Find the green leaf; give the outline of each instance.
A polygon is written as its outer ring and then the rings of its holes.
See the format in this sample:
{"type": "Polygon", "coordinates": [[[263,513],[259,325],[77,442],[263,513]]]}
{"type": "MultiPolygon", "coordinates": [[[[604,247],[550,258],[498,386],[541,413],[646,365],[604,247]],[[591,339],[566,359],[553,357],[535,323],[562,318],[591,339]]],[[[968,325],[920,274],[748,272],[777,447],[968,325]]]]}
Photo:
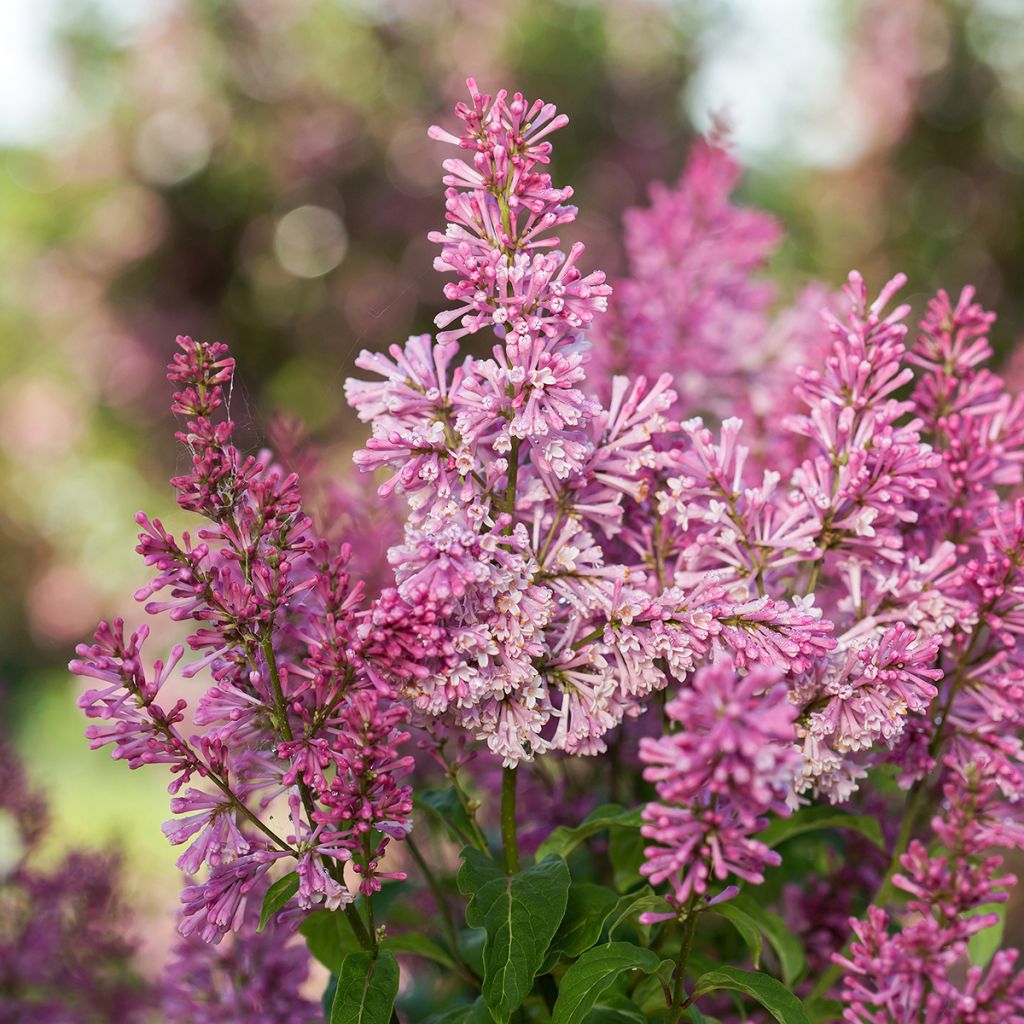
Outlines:
{"type": "Polygon", "coordinates": [[[986,914],[995,914],[999,917],[996,923],[973,934],[968,941],[968,953],[972,964],[983,967],[987,966],[1002,944],[1005,925],[1007,904],[1003,902],[983,905],[972,910],[967,916],[976,916],[986,914]]]}
{"type": "Polygon", "coordinates": [[[595,1005],[599,996],[611,986],[619,975],[626,971],[640,970],[649,975],[659,968],[662,960],[653,951],[624,942],[612,942],[587,951],[568,969],[562,978],[552,1017],[552,1024],[580,1024],[595,1005]]]}
{"type": "Polygon", "coordinates": [[[572,884],[569,890],[566,910],[561,923],[550,945],[544,967],[548,971],[560,957],[575,958],[599,940],[606,919],[618,903],[615,893],[603,886],[585,882],[572,884]]]}
{"type": "Polygon", "coordinates": [[[641,822],[640,809],[628,809],[616,804],[605,804],[594,809],[578,826],[571,828],[563,826],[555,829],[539,847],[535,858],[537,862],[552,854],[565,858],[581,843],[591,836],[611,827],[618,827],[638,829],[641,822]]]}
{"type": "Polygon", "coordinates": [[[714,912],[731,923],[750,951],[755,969],[759,969],[762,950],[762,942],[760,929],[754,920],[741,909],[730,903],[726,902],[712,908],[714,912]]]}
{"type": "Polygon", "coordinates": [[[571,876],[563,859],[552,857],[512,876],[506,876],[495,863],[475,849],[468,847],[462,851],[463,863],[457,877],[459,891],[470,898],[465,918],[470,926],[484,928],[487,934],[483,954],[484,974],[482,992],[496,1024],[505,1024],[527,995],[565,912],[571,876]]]}
{"type": "Polygon", "coordinates": [[[472,1004],[464,1005],[433,1015],[426,1020],[423,1024],[491,1024],[491,1016],[482,997],[478,997],[472,1004]]]}
{"type": "Polygon", "coordinates": [[[385,938],[381,944],[383,948],[387,949],[396,954],[416,955],[432,961],[452,970],[457,966],[449,953],[436,942],[424,935],[413,932],[385,938]]]}
{"type": "Polygon", "coordinates": [[[389,1024],[399,984],[399,968],[393,953],[382,949],[375,958],[371,952],[361,952],[353,953],[346,957],[340,972],[336,994],[331,1013],[330,1024],[389,1024]]]}
{"type": "Polygon", "coordinates": [[[839,828],[857,831],[881,849],[885,851],[885,843],[879,823],[874,817],[851,814],[830,806],[816,805],[803,808],[788,818],[781,818],[773,821],[756,837],[772,849],[790,838],[809,832],[824,829],[839,828]]]}
{"type": "Polygon", "coordinates": [[[445,825],[453,839],[459,842],[473,845],[473,830],[467,814],[454,787],[450,786],[442,790],[429,790],[414,799],[414,804],[429,812],[445,825]]]}
{"type": "Polygon", "coordinates": [[[486,932],[482,929],[465,929],[459,932],[457,939],[458,951],[463,961],[478,977],[482,977],[484,969],[483,964],[483,951],[486,940],[486,932]]]}
{"type": "MultiPolygon", "coordinates": [[[[631,893],[620,897],[606,920],[609,938],[613,938],[615,931],[635,915],[645,912],[664,912],[672,910],[669,905],[662,896],[657,895],[649,886],[637,893],[631,893]]],[[[644,927],[637,925],[638,929],[644,927]]]]}
{"type": "Polygon", "coordinates": [[[778,958],[784,983],[791,988],[803,977],[806,971],[806,960],[801,943],[788,929],[781,917],[765,909],[749,894],[741,893],[722,906],[732,906],[742,911],[756,924],[778,958]]]}
{"type": "Polygon", "coordinates": [[[642,979],[635,985],[630,984],[630,999],[649,1017],[662,1017],[667,1009],[665,990],[671,988],[675,964],[673,960],[663,958],[656,972],[642,979]]]}
{"type": "Polygon", "coordinates": [[[643,849],[646,842],[638,830],[617,827],[612,829],[609,847],[609,858],[612,864],[614,885],[619,892],[626,892],[641,884],[644,880],[640,873],[640,867],[644,861],[643,849]]]}
{"type": "Polygon", "coordinates": [[[285,906],[298,891],[300,883],[298,874],[292,871],[273,883],[266,892],[261,909],[260,919],[257,931],[262,931],[270,917],[285,906]]]}
{"type": "Polygon", "coordinates": [[[619,993],[612,992],[604,994],[600,997],[596,1006],[587,1015],[584,1019],[584,1024],[648,1024],[648,1017],[633,1001],[619,993]]]}
{"type": "Polygon", "coordinates": [[[767,1009],[780,1024],[812,1024],[800,1000],[779,981],[766,974],[741,970],[725,966],[721,966],[701,975],[697,980],[693,995],[694,1000],[712,991],[723,990],[738,992],[751,997],[767,1009]]]}
{"type": "Polygon", "coordinates": [[[299,927],[300,933],[305,937],[311,954],[335,975],[339,974],[344,960],[348,955],[361,949],[342,911],[332,911],[321,908],[314,911],[308,915],[299,927]]]}
{"type": "Polygon", "coordinates": [[[690,1019],[696,1024],[712,1024],[713,1021],[717,1024],[717,1019],[709,1017],[702,1013],[695,1005],[691,1005],[686,1011],[690,1019]]]}

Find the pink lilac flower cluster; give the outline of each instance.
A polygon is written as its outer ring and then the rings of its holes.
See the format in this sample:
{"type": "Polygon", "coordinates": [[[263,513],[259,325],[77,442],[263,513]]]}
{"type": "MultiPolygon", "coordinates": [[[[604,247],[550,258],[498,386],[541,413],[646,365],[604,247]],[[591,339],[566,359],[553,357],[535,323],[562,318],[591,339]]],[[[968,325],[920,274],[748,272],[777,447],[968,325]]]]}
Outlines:
{"type": "MultiPolygon", "coordinates": [[[[192,623],[190,677],[208,669],[214,682],[196,704],[188,736],[186,702],[160,696],[185,647],[147,669],[141,651],[148,630],[103,624],[72,669],[101,683],[82,696],[92,742],[133,766],[162,762],[173,772],[171,842],[186,844],[183,932],[209,940],[245,926],[278,863],[296,870],[296,909],[344,908],[367,949],[378,950],[352,900],[379,889],[386,843],[407,835],[411,805],[402,746],[413,715],[462,806],[453,830],[484,855],[490,847],[455,776],[485,744],[480,778],[497,790],[493,766],[503,764],[501,830],[507,872],[517,872],[515,769],[542,756],[546,767],[639,740],[646,798],[642,876],[667,889],[671,913],[644,915],[649,926],[678,918],[691,938],[698,914],[780,864],[759,834],[768,822],[816,799],[880,814],[880,776],[893,776],[906,797],[887,872],[874,859],[806,887],[796,923],[805,945],[824,933],[812,998],[840,995],[849,1024],[1023,1021],[1024,996],[1011,951],[969,969],[960,985],[954,968],[1011,884],[992,847],[1022,845],[1024,792],[1024,499],[1012,500],[1024,468],[1024,404],[986,367],[992,318],[966,289],[956,302],[939,292],[909,345],[906,305],[890,306],[905,280],[895,276],[874,300],[857,272],[838,296],[810,288],[780,312],[758,274],[779,233],[772,220],[730,202],[737,169],[717,143],[699,147],[677,190],[655,190],[651,209],[628,215],[629,276],[612,292],[600,271],[584,273],[582,245],[564,250],[552,231],[573,224],[572,192],[549,177],[550,134],[567,122],[551,105],[514,95],[483,96],[471,79],[458,136],[435,126],[430,135],[459,149],[445,164],[447,231],[433,238],[451,309],[436,318],[441,331],[356,359],[373,380],[348,380],[345,396],[373,432],[354,462],[407,507],[369,530],[376,545],[401,520],[382,565],[359,569],[382,584],[365,601],[335,523],[360,521],[350,498],[333,491],[314,527],[294,476],[265,455],[242,457],[223,407],[234,364],[222,348],[183,340],[171,373],[193,470],[174,481],[181,506],[207,522],[179,540],[144,516],[139,550],[157,576],[139,595],[149,612],[192,623]],[[839,915],[872,904],[844,950],[839,915]],[[490,332],[489,355],[458,354],[464,337],[490,332]],[[814,908],[846,881],[857,890],[819,917],[814,908]],[[679,368],[650,382],[644,374],[665,364],[679,368]]],[[[681,1013],[687,971],[681,959],[673,983],[673,1013],[681,1013]]],[[[290,463],[316,477],[311,460],[286,445],[290,463]]]]}
{"type": "Polygon", "coordinates": [[[356,364],[382,379],[346,382],[347,397],[362,419],[372,422],[373,435],[355,458],[361,470],[389,472],[379,494],[404,493],[410,507],[405,541],[389,551],[398,589],[385,600],[388,621],[398,633],[401,614],[420,640],[410,652],[405,691],[416,707],[467,728],[510,766],[550,750],[589,755],[604,751],[606,733],[628,716],[640,714],[649,694],[690,671],[715,643],[732,651],[740,665],[762,662],[806,669],[813,652],[831,647],[830,625],[804,604],[731,593],[716,573],[704,573],[696,585],[676,586],[665,574],[663,552],[651,559],[652,487],[688,458],[671,445],[678,428],[665,414],[676,397],[665,374],[650,386],[645,378],[614,377],[604,405],[584,390],[590,350],[584,331],[605,308],[609,291],[602,274],[577,270],[583,247],[576,243],[566,256],[548,230],[575,220],[569,189],[556,188],[538,166],[547,162],[551,143],[539,141],[566,122],[550,105],[500,93],[492,101],[469,82],[472,102],[455,110],[465,126],[461,137],[434,127],[431,136],[457,145],[473,159],[446,161],[448,231],[431,237],[443,247],[435,267],[458,277],[444,292],[462,305],[438,318],[439,327],[460,319],[460,328],[392,347],[389,356],[363,352],[356,364]],[[490,358],[455,361],[460,337],[488,327],[498,336],[490,358]]]}
{"type": "Polygon", "coordinates": [[[720,419],[739,417],[746,423],[758,458],[769,452],[775,469],[782,455],[788,456],[786,440],[776,433],[769,445],[764,437],[784,413],[795,410],[791,381],[797,366],[816,358],[823,350],[819,311],[831,302],[827,291],[817,284],[806,286],[794,303],[773,314],[778,291],[763,272],[782,235],[776,219],[758,209],[736,205],[729,199],[739,180],[740,168],[727,151],[724,134],[696,143],[675,189],[656,182],[650,189],[650,207],[629,209],[624,216],[624,243],[629,274],[615,283],[607,316],[596,319],[590,338],[594,351],[588,374],[593,388],[604,394],[613,373],[655,373],[671,367],[674,387],[684,408],[720,419]]]}
{"type": "Polygon", "coordinates": [[[182,508],[207,520],[194,535],[172,536],[159,521],[140,514],[140,553],[157,574],[137,595],[149,614],[195,623],[187,645],[201,656],[183,670],[188,679],[209,668],[213,683],[194,705],[191,722],[200,732],[187,735],[186,700],[164,701],[160,693],[185,653],[181,644],[148,672],[144,661],[145,624],[128,636],[121,621],[100,624],[93,644],[80,646],[72,672],[100,681],[78,701],[94,723],[86,732],[94,747],[113,745],[113,758],[127,760],[131,768],[158,762],[170,770],[173,818],[163,829],[172,844],[188,846],[177,863],[187,875],[208,874],[184,890],[182,931],[212,941],[241,926],[270,866],[284,860],[298,873],[298,906],[346,907],[358,892],[373,893],[387,873],[379,863],[389,839],[402,838],[410,827],[411,794],[400,781],[412,759],[399,753],[407,714],[387,680],[386,631],[377,626],[370,641],[361,637],[368,612],[362,608],[362,588],[347,573],[348,550],[319,539],[302,507],[297,478],[276,466],[268,455],[244,456],[232,443],[233,424],[223,409],[234,366],[224,347],[183,339],[167,376],[179,387],[172,408],[186,423],[178,437],[191,454],[192,471],[172,481],[182,508]],[[274,809],[283,803],[288,832],[270,824],[274,809]]]}
{"type": "Polygon", "coordinates": [[[949,780],[944,787],[944,807],[932,826],[941,851],[933,857],[922,842],[915,839],[900,860],[902,871],[892,878],[893,885],[910,896],[901,914],[903,927],[893,932],[889,915],[880,906],[871,907],[866,921],[851,921],[855,936],[848,956],[837,955],[836,961],[846,969],[843,991],[844,1019],[854,1024],[906,1024],[921,1021],[937,1024],[980,1024],[987,1021],[1024,1021],[1024,974],[1017,966],[1017,950],[999,950],[987,966],[972,965],[962,988],[951,980],[951,968],[967,954],[967,939],[999,921],[992,909],[1007,900],[1007,889],[1015,883],[1015,876],[1001,872],[1002,857],[991,853],[993,848],[1021,849],[1024,844],[1024,819],[1006,816],[1007,803],[987,765],[974,762],[964,765],[953,755],[948,760],[949,780]]]}
{"type": "MultiPolygon", "coordinates": [[[[795,706],[790,702],[780,669],[757,666],[741,677],[730,659],[722,659],[701,669],[664,709],[675,730],[659,739],[643,738],[640,742],[640,756],[645,765],[644,778],[654,783],[659,800],[644,807],[642,834],[653,843],[645,849],[646,860],[641,870],[654,885],[671,879],[672,891],[669,901],[677,912],[706,894],[710,880],[725,881],[730,875],[752,884],[762,883],[764,868],[781,863],[779,855],[753,836],[766,826],[769,811],[786,817],[802,759],[796,743],[795,706]]],[[[642,923],[655,923],[672,915],[649,913],[641,916],[642,923]]],[[[726,888],[714,900],[720,902],[732,893],[726,888]]]]}

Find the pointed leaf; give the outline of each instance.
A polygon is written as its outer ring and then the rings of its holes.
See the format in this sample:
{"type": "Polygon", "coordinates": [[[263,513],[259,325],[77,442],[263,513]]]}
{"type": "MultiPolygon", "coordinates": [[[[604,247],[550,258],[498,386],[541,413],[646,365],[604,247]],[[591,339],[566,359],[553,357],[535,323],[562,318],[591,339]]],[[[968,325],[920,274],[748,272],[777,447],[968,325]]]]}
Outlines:
{"type": "Polygon", "coordinates": [[[646,842],[638,830],[626,828],[612,828],[609,846],[609,858],[613,867],[615,888],[620,892],[626,892],[633,889],[644,881],[639,869],[644,862],[644,846],[646,842]]]}
{"type": "Polygon", "coordinates": [[[561,923],[550,945],[544,967],[549,970],[560,957],[575,958],[595,944],[600,937],[605,921],[618,903],[615,893],[606,887],[591,883],[573,883],[569,891],[566,910],[561,923]]]}
{"type": "Polygon", "coordinates": [[[478,997],[473,1003],[447,1010],[429,1017],[423,1024],[491,1024],[491,1016],[482,997],[478,997]]]}
{"type": "Polygon", "coordinates": [[[454,787],[450,786],[441,790],[428,790],[415,798],[415,804],[435,816],[448,830],[450,834],[456,841],[473,845],[473,830],[466,812],[454,787]]]}
{"type": "Polygon", "coordinates": [[[299,928],[300,933],[306,938],[307,945],[313,957],[329,969],[334,975],[338,975],[346,956],[361,949],[343,912],[329,910],[321,908],[314,911],[305,918],[299,928]]]}
{"type": "Polygon", "coordinates": [[[633,1001],[620,993],[610,992],[599,997],[597,1004],[584,1019],[584,1024],[647,1024],[649,1018],[633,1001]]]}
{"type": "Polygon", "coordinates": [[[808,832],[833,828],[851,829],[860,833],[881,849],[885,851],[885,843],[878,820],[869,816],[851,814],[830,806],[816,805],[803,808],[788,818],[779,818],[771,822],[756,838],[772,848],[791,838],[808,832]]]}
{"type": "MultiPolygon", "coordinates": [[[[632,918],[644,912],[667,912],[672,909],[662,896],[658,895],[648,886],[643,890],[620,897],[612,911],[606,920],[609,938],[613,938],[616,931],[624,924],[632,918]]],[[[645,926],[636,925],[638,931],[645,926]]]]}
{"type": "Polygon", "coordinates": [[[580,825],[573,828],[563,826],[555,829],[539,847],[535,856],[538,862],[551,854],[565,858],[581,843],[591,836],[611,827],[622,827],[638,829],[641,823],[640,809],[628,809],[616,804],[606,804],[598,807],[589,814],[580,825]]]}
{"type": "Polygon", "coordinates": [[[376,958],[369,952],[350,953],[342,965],[329,1024],[389,1024],[399,984],[399,968],[393,953],[382,949],[376,958]]]}
{"type": "Polygon", "coordinates": [[[565,861],[553,856],[509,877],[491,860],[471,847],[462,851],[463,863],[457,878],[459,891],[470,898],[466,913],[467,924],[486,930],[483,958],[484,974],[482,992],[496,1024],[505,1024],[529,992],[566,909],[570,877],[565,861]]]}
{"type": "Polygon", "coordinates": [[[484,969],[483,964],[483,951],[486,940],[486,933],[483,929],[476,928],[461,930],[457,937],[458,951],[463,961],[478,977],[482,977],[484,969]]]}
{"type": "Polygon", "coordinates": [[[450,954],[436,942],[424,935],[414,932],[393,936],[389,936],[381,943],[382,947],[396,954],[415,955],[432,961],[452,970],[457,966],[450,954]]]}
{"type": "Polygon", "coordinates": [[[280,878],[269,887],[265,895],[261,909],[260,918],[257,931],[262,931],[270,917],[286,905],[299,889],[300,881],[297,873],[293,871],[280,878]]]}
{"type": "Polygon", "coordinates": [[[693,995],[695,999],[711,991],[724,990],[738,992],[752,998],[762,1005],[781,1024],[812,1024],[800,1000],[779,981],[763,973],[743,971],[732,967],[720,966],[702,975],[697,980],[693,995]]]}
{"type": "Polygon", "coordinates": [[[626,971],[640,970],[649,975],[657,970],[661,963],[660,957],[651,950],[623,942],[612,942],[587,951],[567,970],[561,981],[552,1017],[552,1024],[580,1024],[595,1005],[600,995],[608,989],[619,975],[626,971]]]}
{"type": "Polygon", "coordinates": [[[748,914],[730,902],[726,902],[712,908],[717,914],[731,923],[749,949],[755,969],[759,969],[762,950],[761,930],[748,914]]]}
{"type": "Polygon", "coordinates": [[[691,1005],[686,1011],[690,1019],[696,1024],[711,1024],[711,1022],[717,1023],[717,1019],[709,1017],[702,1013],[695,1005],[691,1005]]]}
{"type": "Polygon", "coordinates": [[[741,893],[724,905],[732,905],[745,913],[758,927],[778,958],[782,972],[782,981],[791,988],[802,978],[806,971],[806,960],[801,943],[789,930],[781,917],[762,907],[751,894],[741,893]]]}

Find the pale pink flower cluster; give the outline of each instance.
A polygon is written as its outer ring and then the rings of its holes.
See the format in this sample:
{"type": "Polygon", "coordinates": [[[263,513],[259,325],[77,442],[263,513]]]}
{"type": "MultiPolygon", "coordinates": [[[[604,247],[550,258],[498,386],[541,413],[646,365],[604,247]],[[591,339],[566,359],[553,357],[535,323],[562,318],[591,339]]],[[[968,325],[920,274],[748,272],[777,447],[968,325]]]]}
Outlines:
{"type": "Polygon", "coordinates": [[[380,494],[404,493],[410,506],[405,542],[390,551],[399,596],[413,617],[429,615],[446,641],[409,654],[419,667],[405,691],[418,707],[469,728],[510,766],[548,750],[590,754],[604,750],[604,735],[627,715],[639,714],[649,693],[688,673],[715,645],[731,650],[740,666],[761,662],[801,670],[832,645],[831,628],[809,604],[735,592],[727,572],[703,572],[699,581],[666,575],[665,551],[651,551],[655,488],[688,465],[679,432],[666,413],[676,397],[665,374],[650,386],[645,379],[612,378],[604,404],[585,390],[589,347],[583,332],[605,307],[609,290],[600,272],[582,276],[578,243],[565,255],[547,231],[573,222],[575,211],[539,166],[546,163],[551,144],[541,139],[566,122],[551,106],[500,93],[493,102],[470,83],[472,102],[455,110],[465,127],[460,137],[435,127],[431,134],[472,154],[472,166],[462,160],[446,161],[448,232],[433,238],[443,246],[435,267],[458,275],[445,294],[462,305],[437,319],[441,327],[460,317],[461,328],[391,348],[389,355],[362,353],[356,364],[382,379],[346,383],[348,399],[374,433],[355,458],[361,469],[387,471],[380,494]],[[456,361],[457,338],[487,327],[498,337],[490,358],[456,361]]]}

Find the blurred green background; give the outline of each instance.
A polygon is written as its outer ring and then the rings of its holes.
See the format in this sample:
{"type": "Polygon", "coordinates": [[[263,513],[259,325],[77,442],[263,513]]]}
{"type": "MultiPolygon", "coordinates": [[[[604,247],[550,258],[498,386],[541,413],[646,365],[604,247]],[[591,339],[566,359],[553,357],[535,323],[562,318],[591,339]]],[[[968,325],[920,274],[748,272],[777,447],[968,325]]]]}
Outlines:
{"type": "Polygon", "coordinates": [[[675,179],[694,135],[724,117],[747,173],[741,196],[779,216],[789,236],[774,266],[787,294],[813,276],[835,285],[855,266],[874,284],[903,269],[917,310],[931,289],[976,283],[982,303],[1000,313],[994,342],[1015,379],[1013,353],[1024,319],[1024,14],[1019,1],[843,0],[508,0],[499,4],[454,0],[8,0],[0,6],[0,486],[0,706],[4,725],[54,803],[56,844],[123,842],[129,849],[128,895],[148,914],[170,914],[174,853],[158,830],[168,811],[161,773],[131,772],[86,748],[65,661],[99,616],[136,612],[130,595],[147,577],[134,555],[134,512],[141,506],[177,524],[166,479],[178,466],[163,370],[178,332],[229,342],[241,365],[232,410],[254,445],[275,411],[298,413],[331,450],[341,473],[360,432],[342,406],[341,385],[355,354],[425,331],[442,299],[426,233],[443,223],[439,148],[425,137],[428,124],[446,118],[469,73],[489,92],[503,85],[554,102],[572,118],[558,140],[554,178],[574,185],[590,263],[614,274],[621,266],[619,217],[657,179],[675,179]]]}

